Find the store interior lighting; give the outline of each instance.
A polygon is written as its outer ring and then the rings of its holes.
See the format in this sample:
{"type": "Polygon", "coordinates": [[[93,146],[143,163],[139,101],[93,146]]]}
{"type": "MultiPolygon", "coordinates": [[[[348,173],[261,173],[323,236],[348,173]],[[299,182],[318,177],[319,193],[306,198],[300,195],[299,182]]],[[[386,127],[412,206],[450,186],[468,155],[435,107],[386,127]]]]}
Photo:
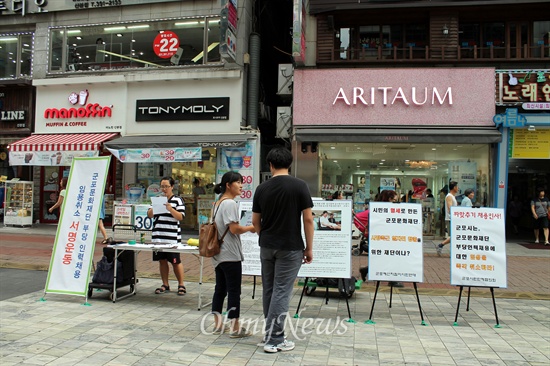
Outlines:
{"type": "Polygon", "coordinates": [[[426,169],[427,168],[431,168],[432,166],[437,164],[437,162],[431,161],[419,160],[421,161],[406,161],[406,165],[407,164],[412,168],[422,168],[426,169]]]}

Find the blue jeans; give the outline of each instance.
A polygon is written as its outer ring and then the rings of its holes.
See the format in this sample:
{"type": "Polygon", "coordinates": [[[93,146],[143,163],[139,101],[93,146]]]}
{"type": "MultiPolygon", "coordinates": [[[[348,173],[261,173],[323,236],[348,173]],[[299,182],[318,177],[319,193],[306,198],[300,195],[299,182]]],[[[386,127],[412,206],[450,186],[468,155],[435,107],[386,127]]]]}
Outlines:
{"type": "Polygon", "coordinates": [[[226,294],[228,299],[227,306],[227,319],[236,319],[240,317],[240,301],[242,277],[242,262],[238,261],[239,262],[224,262],[220,263],[215,267],[216,283],[212,303],[212,312],[215,313],[222,314],[223,303],[226,296],[226,294]]]}
{"type": "Polygon", "coordinates": [[[296,278],[302,263],[303,255],[303,250],[293,251],[288,251],[265,248],[261,247],[260,252],[262,271],[263,301],[263,310],[266,323],[265,327],[266,337],[266,344],[272,345],[276,345],[284,341],[284,325],[289,306],[290,299],[296,278]]]}

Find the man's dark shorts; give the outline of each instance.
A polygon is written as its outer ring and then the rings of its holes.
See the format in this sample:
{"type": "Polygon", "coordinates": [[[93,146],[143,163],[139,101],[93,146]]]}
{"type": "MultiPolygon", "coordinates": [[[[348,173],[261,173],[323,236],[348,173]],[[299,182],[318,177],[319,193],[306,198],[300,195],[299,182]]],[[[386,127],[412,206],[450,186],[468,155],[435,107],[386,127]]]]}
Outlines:
{"type": "Polygon", "coordinates": [[[162,252],[153,252],[153,261],[166,260],[170,263],[174,264],[178,264],[181,263],[180,253],[162,252]]]}
{"type": "Polygon", "coordinates": [[[539,217],[538,219],[534,220],[534,229],[547,228],[549,228],[549,223],[548,216],[543,216],[545,217],[539,217]]]}

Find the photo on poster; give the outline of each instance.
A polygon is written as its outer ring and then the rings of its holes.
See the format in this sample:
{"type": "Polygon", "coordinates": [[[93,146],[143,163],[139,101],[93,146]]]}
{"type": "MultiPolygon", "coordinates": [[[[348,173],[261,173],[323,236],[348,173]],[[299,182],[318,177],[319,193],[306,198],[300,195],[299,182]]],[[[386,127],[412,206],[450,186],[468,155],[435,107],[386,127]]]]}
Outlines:
{"type": "Polygon", "coordinates": [[[314,230],[318,230],[341,231],[342,229],[341,225],[342,219],[342,210],[313,210],[314,224],[314,230]]]}

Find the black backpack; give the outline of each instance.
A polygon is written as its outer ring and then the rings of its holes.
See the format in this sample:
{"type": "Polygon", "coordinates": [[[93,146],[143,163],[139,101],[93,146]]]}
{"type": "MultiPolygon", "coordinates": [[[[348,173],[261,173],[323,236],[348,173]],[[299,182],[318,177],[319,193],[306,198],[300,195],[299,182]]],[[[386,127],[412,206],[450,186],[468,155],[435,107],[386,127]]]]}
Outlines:
{"type": "MultiPolygon", "coordinates": [[[[113,284],[114,280],[114,261],[109,261],[107,257],[103,256],[101,260],[97,262],[96,268],[92,280],[93,283],[106,284],[113,284]]],[[[117,262],[117,285],[123,281],[123,268],[122,263],[119,259],[117,262]]]]}

